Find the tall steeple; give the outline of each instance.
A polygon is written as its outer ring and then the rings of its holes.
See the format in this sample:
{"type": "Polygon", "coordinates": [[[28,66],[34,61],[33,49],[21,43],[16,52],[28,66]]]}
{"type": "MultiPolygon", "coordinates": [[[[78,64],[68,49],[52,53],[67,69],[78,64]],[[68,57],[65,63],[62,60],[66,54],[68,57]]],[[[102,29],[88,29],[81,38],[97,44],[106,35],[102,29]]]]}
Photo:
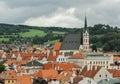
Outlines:
{"type": "Polygon", "coordinates": [[[86,31],[87,28],[87,19],[85,14],[85,20],[84,27],[86,31]]]}
{"type": "Polygon", "coordinates": [[[83,38],[83,51],[87,51],[88,53],[89,49],[89,32],[87,28],[87,19],[85,14],[85,21],[84,25],[83,38]]]}

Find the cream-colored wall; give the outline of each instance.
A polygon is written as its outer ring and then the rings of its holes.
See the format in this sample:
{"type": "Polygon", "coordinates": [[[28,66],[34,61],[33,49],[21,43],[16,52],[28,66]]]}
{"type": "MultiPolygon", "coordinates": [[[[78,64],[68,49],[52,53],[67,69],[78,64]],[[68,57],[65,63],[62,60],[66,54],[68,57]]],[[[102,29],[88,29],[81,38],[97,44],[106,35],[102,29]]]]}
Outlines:
{"type": "Polygon", "coordinates": [[[102,56],[100,56],[96,57],[92,56],[94,57],[89,57],[84,61],[86,61],[86,65],[90,64],[91,65],[96,65],[101,66],[106,68],[110,68],[110,64],[113,63],[113,57],[111,56],[112,57],[108,56],[109,57],[105,56],[100,57],[102,56]],[[90,63],[91,62],[93,63],[90,63]]]}
{"type": "Polygon", "coordinates": [[[16,84],[16,80],[11,80],[13,79],[10,80],[6,79],[5,82],[5,84],[16,84]]]}
{"type": "Polygon", "coordinates": [[[101,66],[106,68],[110,68],[110,60],[109,59],[107,60],[96,60],[92,59],[94,60],[86,60],[86,65],[90,64],[91,65],[96,65],[101,66]],[[91,64],[91,62],[92,62],[92,63],[91,64]]]}
{"type": "Polygon", "coordinates": [[[69,62],[72,62],[80,66],[81,67],[83,67],[85,64],[85,60],[83,59],[69,59],[69,62]]]}

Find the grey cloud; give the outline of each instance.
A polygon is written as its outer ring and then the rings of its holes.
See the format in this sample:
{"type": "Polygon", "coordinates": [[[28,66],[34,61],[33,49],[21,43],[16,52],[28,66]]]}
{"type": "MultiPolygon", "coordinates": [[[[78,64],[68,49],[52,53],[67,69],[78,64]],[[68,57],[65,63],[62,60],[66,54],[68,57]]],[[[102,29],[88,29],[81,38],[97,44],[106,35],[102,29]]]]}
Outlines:
{"type": "MultiPolygon", "coordinates": [[[[48,19],[52,18],[53,21],[54,17],[58,17],[57,15],[63,14],[63,10],[65,12],[70,9],[73,8],[75,8],[74,14],[73,15],[69,15],[68,13],[69,18],[65,19],[66,21],[67,22],[63,22],[64,18],[68,15],[63,15],[63,17],[61,16],[63,20],[57,20],[56,24],[53,25],[56,26],[64,26],[64,25],[68,27],[72,26],[72,27],[76,26],[81,27],[84,22],[84,18],[85,12],[87,13],[88,23],[88,25],[93,26],[93,25],[98,23],[109,24],[115,26],[120,26],[119,21],[120,23],[120,9],[119,11],[120,5],[120,0],[0,0],[0,22],[3,23],[9,23],[20,24],[28,22],[32,18],[34,18],[34,21],[38,21],[42,22],[41,21],[37,19],[44,19],[44,21],[48,21],[48,19]],[[69,19],[76,21],[76,25],[74,21],[69,21],[69,19]],[[63,9],[62,10],[62,11],[59,10],[63,9]]],[[[50,24],[45,22],[46,24],[44,25],[49,26],[53,23],[50,24]]],[[[32,24],[30,21],[31,24],[32,26],[32,24]]],[[[42,27],[42,24],[41,25],[42,27]]]]}

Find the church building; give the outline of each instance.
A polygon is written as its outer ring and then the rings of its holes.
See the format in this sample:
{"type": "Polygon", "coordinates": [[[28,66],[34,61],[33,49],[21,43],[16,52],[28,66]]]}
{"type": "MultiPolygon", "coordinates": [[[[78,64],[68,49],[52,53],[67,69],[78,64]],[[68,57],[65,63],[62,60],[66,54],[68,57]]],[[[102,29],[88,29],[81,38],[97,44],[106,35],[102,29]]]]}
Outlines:
{"type": "Polygon", "coordinates": [[[70,34],[66,35],[65,38],[64,38],[62,43],[60,49],[61,54],[64,54],[66,56],[72,56],[72,55],[77,53],[82,50],[84,52],[89,52],[89,32],[87,26],[87,19],[85,15],[85,19],[84,30],[82,33],[70,34]]]}

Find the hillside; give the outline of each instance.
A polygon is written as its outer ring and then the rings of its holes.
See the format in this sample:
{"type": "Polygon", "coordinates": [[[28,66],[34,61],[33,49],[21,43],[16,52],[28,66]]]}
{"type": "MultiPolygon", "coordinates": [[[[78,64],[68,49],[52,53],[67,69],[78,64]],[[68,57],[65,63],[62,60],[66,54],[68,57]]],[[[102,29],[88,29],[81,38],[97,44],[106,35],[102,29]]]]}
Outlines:
{"type": "MultiPolygon", "coordinates": [[[[79,33],[83,31],[83,28],[70,28],[54,27],[38,27],[34,26],[20,25],[4,24],[0,24],[0,41],[4,43],[13,43],[20,44],[24,43],[35,44],[53,44],[58,41],[62,41],[62,38],[63,40],[65,34],[70,33],[79,33]]],[[[90,44],[91,44],[97,47],[98,48],[103,48],[104,51],[120,51],[120,29],[116,27],[108,26],[110,25],[101,24],[97,24],[92,27],[88,27],[90,34],[90,44]]]]}

